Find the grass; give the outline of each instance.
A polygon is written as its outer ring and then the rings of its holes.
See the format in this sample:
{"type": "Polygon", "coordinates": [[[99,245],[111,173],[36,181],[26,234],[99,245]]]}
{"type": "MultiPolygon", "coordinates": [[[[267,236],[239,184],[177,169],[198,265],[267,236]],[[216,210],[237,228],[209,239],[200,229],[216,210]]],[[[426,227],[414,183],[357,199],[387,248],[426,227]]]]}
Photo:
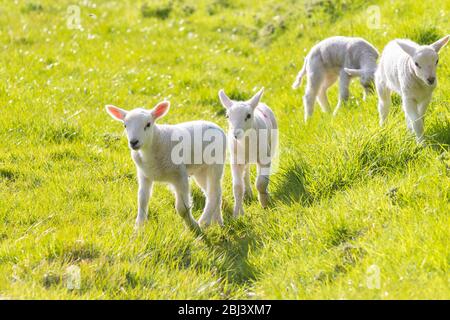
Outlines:
{"type": "MultiPolygon", "coordinates": [[[[335,34],[363,36],[380,49],[393,37],[407,37],[422,42],[432,41],[449,31],[449,1],[300,1],[188,0],[166,1],[1,1],[0,7],[0,276],[0,296],[6,298],[55,299],[240,299],[448,299],[450,295],[449,269],[450,255],[450,101],[450,49],[443,49],[438,72],[439,83],[426,116],[427,147],[418,147],[406,129],[397,97],[387,127],[378,127],[375,95],[363,104],[361,88],[354,82],[351,103],[336,118],[316,110],[311,122],[304,125],[301,98],[303,88],[296,93],[289,88],[302,64],[305,53],[318,40],[335,34]],[[203,118],[227,126],[216,92],[223,87],[233,98],[248,97],[263,85],[267,88],[263,100],[275,110],[281,129],[281,157],[278,171],[274,174],[270,187],[274,201],[272,208],[263,211],[257,202],[246,203],[246,216],[235,221],[230,215],[233,204],[230,170],[227,165],[224,183],[224,228],[212,227],[200,238],[187,230],[175,212],[173,196],[164,185],[156,185],[149,209],[149,220],[141,234],[133,234],[137,186],[135,172],[121,127],[104,112],[104,104],[111,103],[126,108],[151,107],[164,98],[170,99],[173,107],[163,122],[172,123],[203,118]],[[380,29],[366,28],[368,4],[381,7],[380,29]],[[82,29],[70,29],[67,25],[68,6],[78,4],[82,29]],[[67,289],[67,267],[80,267],[81,289],[67,289]],[[380,288],[368,285],[374,265],[379,271],[380,288]]],[[[204,201],[198,188],[193,187],[195,217],[199,217],[204,201]]],[[[337,87],[331,88],[330,101],[337,103],[337,87]]]]}

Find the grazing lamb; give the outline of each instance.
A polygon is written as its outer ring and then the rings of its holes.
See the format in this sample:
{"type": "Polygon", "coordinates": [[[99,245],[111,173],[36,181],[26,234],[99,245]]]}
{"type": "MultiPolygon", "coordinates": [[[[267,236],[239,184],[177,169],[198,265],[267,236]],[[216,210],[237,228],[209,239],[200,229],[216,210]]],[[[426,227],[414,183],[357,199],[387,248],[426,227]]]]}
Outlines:
{"type": "Polygon", "coordinates": [[[260,100],[263,93],[263,88],[253,97],[247,101],[233,101],[227,96],[223,90],[219,90],[219,99],[227,111],[227,116],[229,120],[229,132],[228,136],[230,149],[233,183],[233,189],[235,201],[234,214],[235,217],[244,214],[243,203],[244,195],[249,198],[253,198],[250,180],[250,163],[257,163],[257,173],[256,186],[258,193],[258,198],[263,208],[267,207],[269,203],[269,198],[268,187],[272,161],[277,145],[277,124],[274,113],[266,104],[260,103],[260,100]]]}
{"type": "Polygon", "coordinates": [[[327,95],[327,89],[339,79],[339,100],[333,114],[336,115],[339,109],[344,102],[348,100],[349,94],[349,85],[352,77],[360,77],[360,82],[364,89],[364,101],[367,94],[372,91],[374,75],[377,66],[376,63],[379,54],[375,47],[365,40],[361,38],[354,38],[350,37],[336,36],[324,40],[315,45],[306,56],[304,64],[291,88],[296,89],[301,85],[302,77],[307,73],[308,81],[303,101],[305,112],[305,123],[311,116],[314,110],[314,103],[316,98],[324,112],[330,112],[330,107],[327,95]]]}
{"type": "Polygon", "coordinates": [[[432,94],[437,84],[436,73],[436,68],[439,60],[438,53],[442,47],[446,45],[450,37],[449,35],[430,45],[421,46],[409,40],[395,40],[388,43],[383,51],[376,74],[376,88],[379,100],[378,105],[378,109],[380,117],[380,125],[384,124],[388,115],[391,102],[390,97],[392,91],[401,95],[403,107],[405,114],[407,127],[415,134],[418,142],[421,143],[425,140],[423,136],[424,130],[424,116],[428,105],[432,97],[432,94]]]}
{"type": "Polygon", "coordinates": [[[140,108],[129,111],[110,105],[106,105],[106,110],[113,118],[122,122],[125,126],[132,158],[136,166],[139,186],[138,195],[138,212],[136,222],[136,227],[141,226],[147,218],[147,212],[153,181],[159,181],[168,183],[173,187],[176,200],[176,210],[191,228],[198,232],[200,226],[209,226],[213,221],[223,225],[221,210],[221,203],[222,199],[221,184],[226,151],[226,135],[220,127],[213,123],[205,121],[197,121],[187,122],[175,125],[159,125],[155,122],[167,113],[170,105],[168,101],[162,101],[149,111],[140,108]],[[190,194],[188,176],[193,175],[197,183],[206,195],[206,204],[202,215],[197,224],[191,213],[190,194]],[[181,161],[175,158],[175,149],[179,149],[181,137],[186,137],[187,149],[183,150],[183,159],[191,159],[197,157],[195,161],[181,161]],[[211,137],[214,137],[214,144],[217,161],[206,161],[203,157],[203,152],[212,146],[211,137]],[[198,152],[202,153],[199,160],[198,152]],[[210,138],[204,138],[207,134],[210,138]]]}

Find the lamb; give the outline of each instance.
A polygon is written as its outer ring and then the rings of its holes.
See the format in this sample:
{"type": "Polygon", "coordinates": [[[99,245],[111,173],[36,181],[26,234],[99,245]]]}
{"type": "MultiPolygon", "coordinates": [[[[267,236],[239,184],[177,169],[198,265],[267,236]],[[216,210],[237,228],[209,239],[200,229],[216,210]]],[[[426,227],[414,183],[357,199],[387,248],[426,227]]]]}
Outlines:
{"type": "Polygon", "coordinates": [[[159,125],[155,122],[168,113],[170,105],[169,101],[162,101],[150,110],[140,108],[129,111],[110,105],[106,105],[106,110],[114,119],[122,122],[125,126],[132,158],[136,166],[139,187],[138,192],[138,212],[136,220],[136,228],[141,227],[147,218],[147,211],[153,182],[158,181],[167,183],[173,187],[176,200],[175,206],[177,211],[191,229],[197,231],[215,222],[223,226],[221,211],[222,192],[221,187],[226,151],[226,135],[220,127],[213,123],[205,121],[195,121],[182,123],[175,125],[159,125]],[[192,175],[206,196],[206,205],[198,223],[191,214],[190,194],[188,177],[192,175]],[[208,150],[216,154],[214,159],[206,159],[202,156],[208,150]],[[183,146],[187,145],[186,149],[180,148],[180,137],[187,138],[183,142],[183,146]],[[180,152],[185,154],[178,157],[176,151],[180,152]],[[207,139],[216,141],[208,143],[207,139]],[[192,155],[196,160],[192,162],[192,155]],[[198,157],[198,152],[203,153],[198,157]],[[202,135],[198,139],[198,134],[202,135]]]}
{"type": "Polygon", "coordinates": [[[277,147],[277,141],[278,137],[277,132],[278,128],[275,116],[271,109],[265,103],[259,103],[264,89],[259,90],[249,101],[233,101],[227,96],[223,90],[219,90],[219,99],[226,110],[229,124],[229,130],[228,135],[231,158],[233,185],[233,190],[235,201],[233,216],[237,217],[244,214],[243,204],[244,196],[251,199],[253,197],[250,180],[250,164],[257,163],[257,172],[256,187],[260,203],[264,209],[269,205],[269,198],[268,187],[271,170],[272,161],[277,147]]]}
{"type": "Polygon", "coordinates": [[[375,76],[376,88],[379,100],[378,105],[381,127],[385,122],[388,115],[391,102],[390,97],[392,90],[402,97],[402,103],[408,129],[416,134],[416,140],[420,143],[424,143],[424,117],[427,107],[431,100],[433,92],[437,84],[436,73],[436,69],[439,60],[438,53],[449,41],[450,35],[448,35],[430,45],[421,46],[410,40],[404,39],[393,40],[387,44],[381,56],[380,63],[375,76]]]}
{"type": "Polygon", "coordinates": [[[314,46],[306,56],[304,64],[292,86],[293,89],[297,89],[301,84],[303,76],[307,73],[308,81],[303,101],[305,112],[305,123],[312,116],[314,109],[314,103],[316,98],[323,112],[330,112],[330,105],[327,96],[327,89],[339,79],[339,100],[333,114],[336,115],[342,104],[348,100],[349,96],[349,86],[350,82],[353,77],[360,77],[360,82],[364,89],[364,101],[369,93],[373,91],[374,74],[376,70],[379,53],[375,47],[364,39],[349,37],[337,36],[325,39],[314,46]]]}

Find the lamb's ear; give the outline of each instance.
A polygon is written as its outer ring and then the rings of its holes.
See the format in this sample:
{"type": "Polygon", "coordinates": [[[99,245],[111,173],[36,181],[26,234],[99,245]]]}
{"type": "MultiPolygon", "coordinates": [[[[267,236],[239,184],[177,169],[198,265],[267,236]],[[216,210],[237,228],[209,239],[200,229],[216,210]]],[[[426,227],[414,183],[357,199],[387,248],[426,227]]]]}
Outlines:
{"type": "Polygon", "coordinates": [[[408,55],[412,57],[415,55],[416,49],[408,43],[406,41],[400,40],[396,40],[396,42],[404,52],[408,54],[408,55]]]}
{"type": "Polygon", "coordinates": [[[254,108],[256,108],[259,103],[264,91],[264,87],[263,87],[248,101],[250,105],[254,108]]]}
{"type": "Polygon", "coordinates": [[[450,35],[448,35],[444,37],[430,45],[436,52],[439,52],[448,42],[450,38],[450,35]]]}
{"type": "Polygon", "coordinates": [[[105,107],[108,114],[114,119],[119,121],[123,121],[127,113],[127,111],[112,105],[106,105],[105,107]]]}
{"type": "Polygon", "coordinates": [[[360,75],[364,72],[360,69],[354,69],[348,68],[344,68],[344,71],[350,76],[362,76],[360,75]]]}
{"type": "Polygon", "coordinates": [[[226,95],[223,89],[221,89],[218,94],[219,96],[219,98],[223,106],[227,109],[231,108],[233,104],[232,100],[226,95]]]}
{"type": "Polygon", "coordinates": [[[159,103],[151,110],[151,113],[153,117],[155,120],[160,118],[164,116],[168,113],[170,106],[170,102],[168,101],[163,101],[159,103]]]}

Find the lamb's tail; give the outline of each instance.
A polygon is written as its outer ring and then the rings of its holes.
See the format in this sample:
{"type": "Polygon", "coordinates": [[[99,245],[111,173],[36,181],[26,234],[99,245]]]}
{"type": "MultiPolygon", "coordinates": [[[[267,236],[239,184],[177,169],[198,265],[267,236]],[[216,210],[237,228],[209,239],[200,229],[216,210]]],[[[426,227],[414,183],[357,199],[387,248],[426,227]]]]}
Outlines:
{"type": "Polygon", "coordinates": [[[306,72],[307,59],[306,57],[302,68],[299,72],[294,83],[292,85],[292,89],[296,89],[301,85],[303,76],[304,76],[306,72]]]}

